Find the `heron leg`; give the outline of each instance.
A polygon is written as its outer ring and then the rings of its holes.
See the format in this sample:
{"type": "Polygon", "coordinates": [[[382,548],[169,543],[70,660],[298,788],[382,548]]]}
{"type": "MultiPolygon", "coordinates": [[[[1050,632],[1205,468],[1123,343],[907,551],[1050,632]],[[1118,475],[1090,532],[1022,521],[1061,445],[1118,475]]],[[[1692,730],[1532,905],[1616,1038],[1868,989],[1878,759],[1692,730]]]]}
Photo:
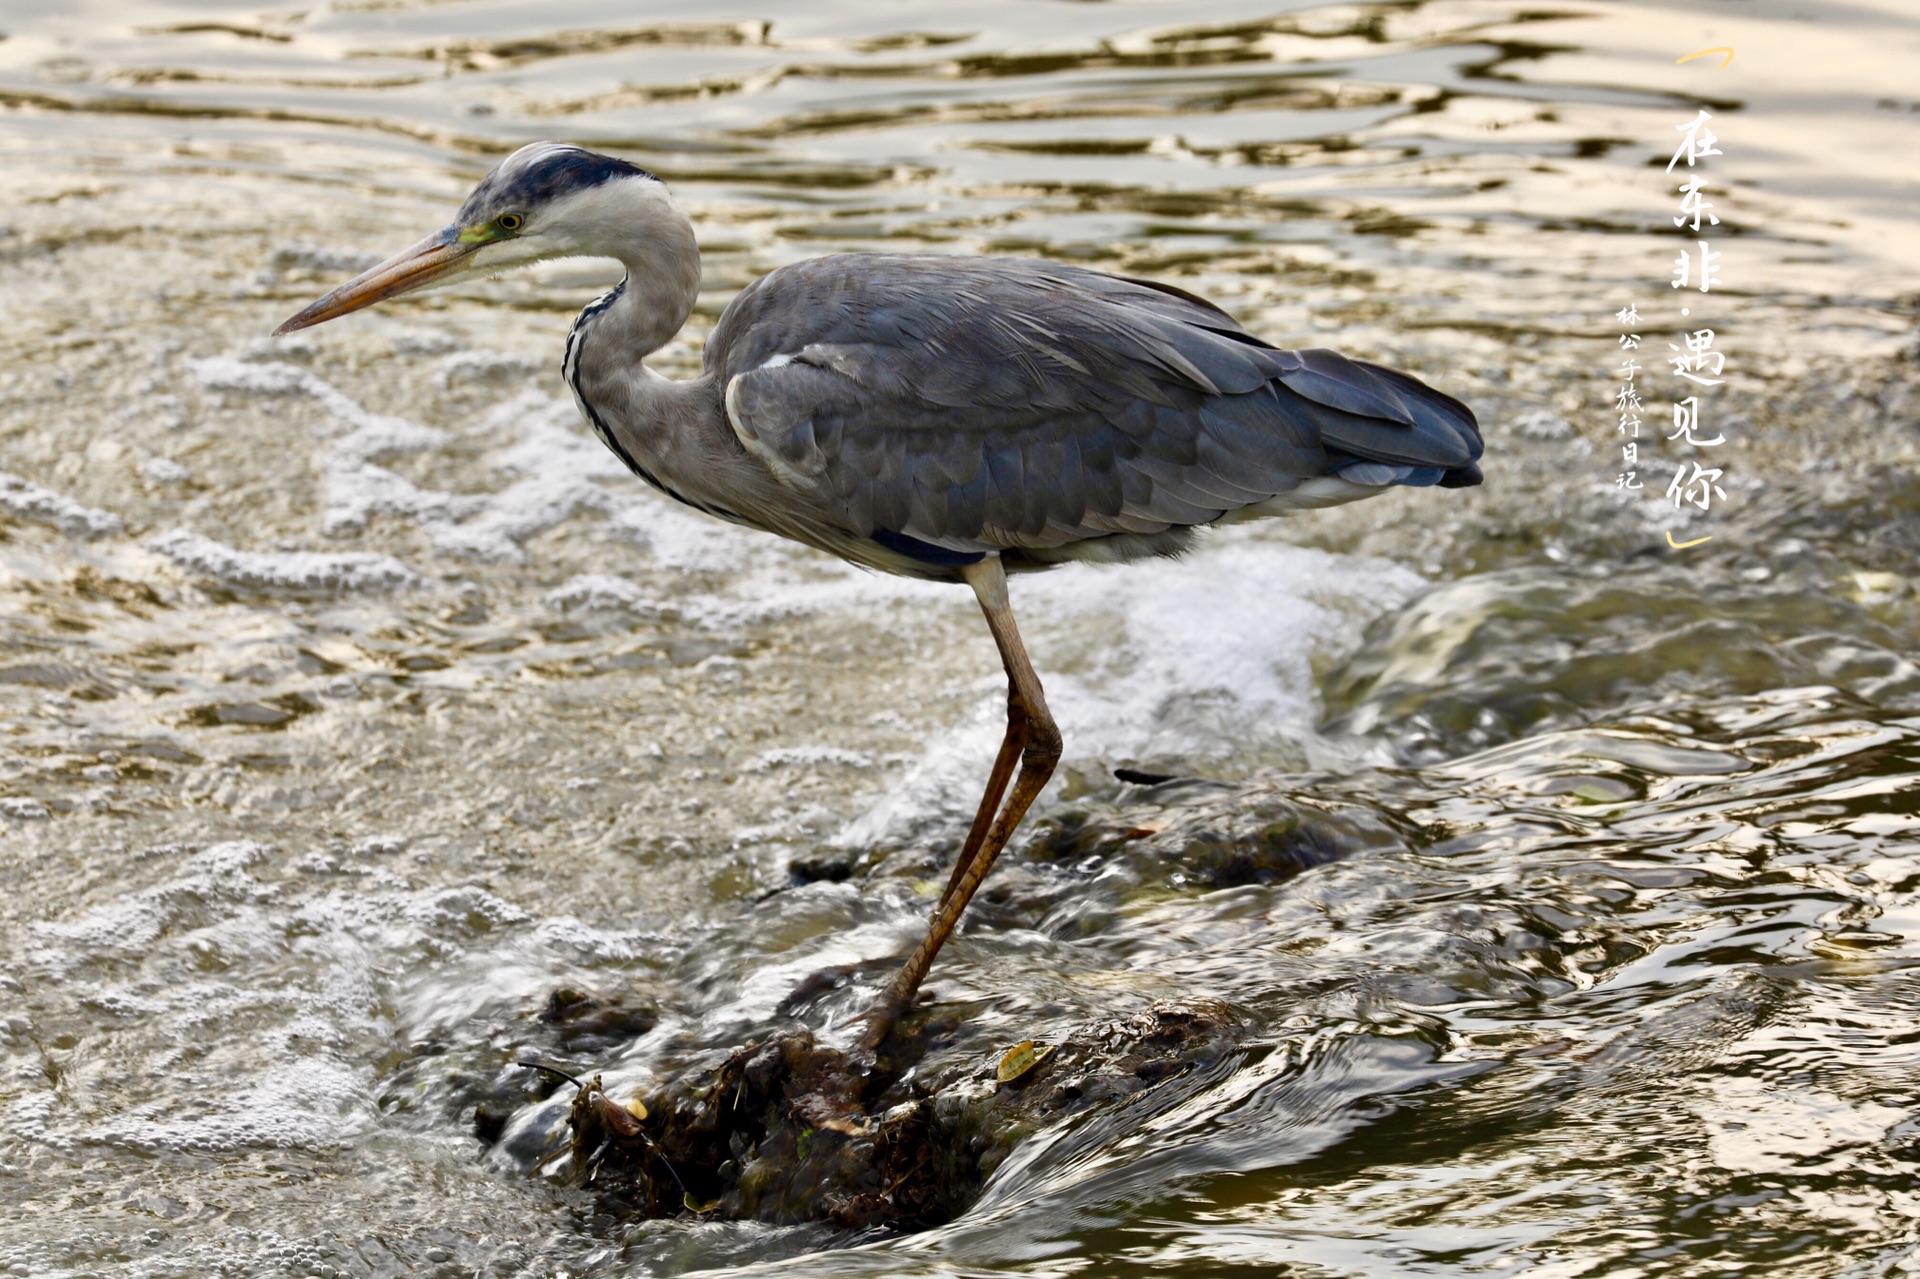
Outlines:
{"type": "Polygon", "coordinates": [[[1054,771],[1061,754],[1062,737],[1046,705],[1043,690],[1027,656],[1010,607],[1004,570],[997,555],[961,571],[975,592],[1002,657],[1009,681],[1008,731],[973,826],[947,889],[931,915],[927,934],[868,1015],[868,1025],[860,1046],[868,1053],[876,1052],[915,996],[934,959],[1013,832],[1054,771]],[[1018,770],[1003,804],[999,801],[1017,756],[1018,770]]]}
{"type": "Polygon", "coordinates": [[[953,894],[969,866],[984,844],[1015,768],[1024,750],[1028,734],[1029,716],[1014,687],[1010,681],[1007,711],[1007,728],[990,777],[968,834],[954,865],[948,884],[941,897],[941,905],[953,894]]]}

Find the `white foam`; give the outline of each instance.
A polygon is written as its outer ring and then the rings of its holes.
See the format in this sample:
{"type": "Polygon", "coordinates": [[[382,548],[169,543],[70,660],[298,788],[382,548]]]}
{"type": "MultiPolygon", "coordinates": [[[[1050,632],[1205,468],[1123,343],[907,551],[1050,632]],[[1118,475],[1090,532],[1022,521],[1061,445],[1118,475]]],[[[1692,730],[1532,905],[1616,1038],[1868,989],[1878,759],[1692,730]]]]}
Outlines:
{"type": "Polygon", "coordinates": [[[307,361],[319,354],[320,346],[311,333],[258,337],[248,342],[239,352],[238,358],[248,361],[263,362],[307,361]]]}
{"type": "Polygon", "coordinates": [[[147,546],[188,572],[235,587],[272,592],[321,593],[388,590],[419,585],[419,576],[391,556],[365,552],[256,552],[239,550],[197,534],[175,529],[150,541],[147,546]]]}
{"type": "Polygon", "coordinates": [[[447,433],[398,419],[369,415],[337,393],[325,395],[307,381],[284,380],[311,394],[350,431],[333,442],[325,463],[327,490],[322,529],[331,536],[358,531],[377,515],[415,522],[441,550],[489,560],[519,561],[524,540],[579,514],[606,512],[617,499],[604,483],[624,474],[609,452],[578,428],[572,405],[531,390],[498,407],[477,425],[474,433],[509,441],[488,457],[493,466],[517,478],[492,493],[463,494],[423,488],[371,460],[382,453],[431,447],[450,439],[447,433]]]}
{"type": "Polygon", "coordinates": [[[331,1147],[372,1129],[374,1120],[360,1108],[371,1084],[371,1073],[364,1066],[307,1053],[297,1068],[273,1072],[248,1082],[244,1101],[222,1098],[211,1100],[202,1113],[177,1117],[168,1112],[179,1103],[173,1097],[105,1116],[87,1135],[91,1142],[146,1152],[182,1151],[217,1153],[248,1149],[310,1149],[331,1147]]]}
{"type": "MultiPolygon", "coordinates": [[[[196,902],[257,900],[263,888],[250,875],[251,868],[267,854],[263,847],[250,841],[233,841],[215,845],[188,860],[187,875],[160,886],[140,891],[86,911],[74,920],[34,923],[33,934],[50,941],[71,943],[74,950],[96,959],[101,956],[140,956],[196,902]]],[[[67,952],[55,947],[29,952],[34,961],[55,966],[67,952]]]]}
{"type": "Polygon", "coordinates": [[[425,525],[430,533],[441,526],[472,515],[483,508],[486,499],[421,488],[397,473],[347,454],[328,457],[324,469],[326,492],[322,516],[322,532],[331,537],[360,532],[375,517],[393,517],[425,525]]]}
{"type": "Polygon", "coordinates": [[[488,559],[519,560],[522,541],[579,513],[607,511],[616,499],[602,481],[619,480],[626,474],[612,454],[577,425],[577,413],[572,405],[530,390],[498,407],[476,429],[485,436],[515,434],[515,440],[490,456],[494,466],[518,477],[504,488],[484,496],[468,519],[428,524],[427,532],[442,549],[488,559]]]}
{"type": "Polygon", "coordinates": [[[172,460],[160,457],[150,457],[141,464],[141,473],[148,479],[156,483],[171,485],[186,482],[193,477],[190,469],[172,460]]]}
{"type": "Polygon", "coordinates": [[[277,395],[301,394],[313,398],[330,417],[349,430],[391,431],[403,435],[428,429],[404,419],[371,413],[360,404],[313,373],[290,364],[271,362],[254,363],[231,357],[212,357],[189,361],[187,365],[202,385],[215,389],[246,394],[277,395]]]}
{"type": "Polygon", "coordinates": [[[758,755],[744,766],[746,772],[758,772],[787,767],[813,767],[826,766],[870,768],[874,762],[871,756],[863,752],[818,745],[771,749],[758,755]]]}
{"type": "Polygon", "coordinates": [[[452,335],[438,330],[424,329],[410,329],[394,333],[391,338],[392,350],[397,356],[444,355],[459,348],[459,341],[452,335]]]}
{"type": "MultiPolygon", "coordinates": [[[[643,543],[660,566],[706,572],[735,570],[766,558],[772,544],[765,536],[690,512],[640,485],[580,422],[574,403],[530,389],[499,405],[471,428],[472,435],[502,441],[486,461],[514,478],[492,492],[459,493],[422,487],[378,463],[383,456],[442,446],[452,434],[396,416],[376,414],[310,371],[285,363],[217,357],[190,362],[194,375],[207,387],[242,394],[307,396],[327,415],[335,429],[322,456],[326,487],[321,531],[332,537],[360,533],[375,517],[413,522],[443,551],[481,559],[518,561],[524,540],[581,514],[605,515],[616,530],[643,543]]],[[[441,361],[442,381],[532,369],[535,362],[497,352],[461,351],[441,361]]],[[[421,349],[443,349],[436,341],[421,349]]]]}
{"type": "Polygon", "coordinates": [[[326,492],[321,531],[331,536],[360,531],[375,516],[392,516],[430,523],[442,523],[469,515],[481,508],[478,500],[422,489],[392,471],[374,464],[374,459],[397,452],[410,452],[445,444],[449,433],[396,416],[373,413],[317,375],[288,363],[255,363],[228,357],[213,357],[188,363],[197,378],[207,387],[248,394],[305,396],[315,401],[340,433],[334,437],[325,459],[326,492]]]}
{"type": "Polygon", "coordinates": [[[1209,742],[1227,743],[1266,724],[1306,727],[1319,716],[1314,659],[1356,644],[1364,622],[1421,589],[1423,578],[1388,561],[1358,559],[1222,532],[1190,558],[1050,574],[1016,584],[1015,607],[1038,620],[1042,646],[1063,648],[1075,668],[1062,679],[1054,710],[1069,714],[1103,754],[1189,753],[1209,742]],[[1068,630],[1044,619],[1064,617],[1078,621],[1068,630]]]}
{"type": "Polygon", "coordinates": [[[620,496],[610,512],[609,523],[617,530],[643,543],[654,563],[664,567],[700,572],[719,572],[740,569],[774,543],[767,534],[728,523],[687,509],[660,494],[638,488],[620,496]]]}
{"type": "MultiPolygon", "coordinates": [[[[854,610],[879,609],[903,603],[925,603],[945,597],[958,598],[954,586],[869,572],[763,533],[750,533],[751,570],[677,602],[684,619],[714,629],[740,629],[783,619],[854,610]]],[[[875,613],[875,625],[883,627],[893,624],[875,613]]]]}
{"type": "MultiPolygon", "coordinates": [[[[484,559],[519,560],[525,539],[581,513],[608,511],[615,499],[603,483],[625,475],[610,453],[578,427],[573,405],[530,390],[498,407],[477,425],[477,433],[511,439],[489,459],[495,467],[518,478],[492,493],[464,494],[423,488],[374,461],[383,455],[440,446],[450,440],[450,433],[394,416],[376,414],[314,374],[286,363],[253,363],[224,356],[191,362],[196,378],[211,388],[250,394],[306,396],[314,401],[342,432],[330,441],[324,464],[327,487],[321,529],[331,536],[357,532],[378,516],[414,521],[442,550],[484,559]]],[[[488,354],[479,363],[502,358],[488,354]]]]}
{"type": "Polygon", "coordinates": [[[370,462],[392,453],[415,452],[442,445],[450,438],[447,432],[414,423],[406,419],[390,417],[377,417],[334,441],[331,446],[335,458],[357,462],[370,462]]]}
{"type": "Polygon", "coordinates": [[[403,909],[403,918],[422,926],[433,936],[456,936],[473,932],[484,932],[505,925],[531,922],[532,917],[518,907],[476,885],[455,885],[442,888],[410,900],[403,909]]]}
{"type": "Polygon", "coordinates": [[[0,1144],[66,1149],[91,1143],[150,1152],[325,1148],[363,1136],[382,1122],[373,1084],[391,1047],[436,1034],[467,1033],[471,1018],[499,1018],[537,1004],[558,972],[573,964],[628,964],[659,949],[659,940],[633,932],[604,932],[567,917],[536,921],[516,903],[476,884],[412,883],[393,871],[366,863],[389,857],[399,841],[364,840],[348,849],[276,849],[251,841],[231,841],[198,851],[170,846],[142,850],[99,887],[98,900],[81,910],[30,925],[8,964],[57,1002],[47,1017],[86,1027],[87,1042],[113,1068],[95,1072],[85,1106],[30,1080],[0,1107],[0,1144]],[[318,854],[345,869],[374,870],[342,885],[336,873],[300,873],[318,854]]]}
{"type": "Polygon", "coordinates": [[[540,372],[556,361],[491,350],[465,350],[446,355],[439,363],[436,379],[441,386],[450,386],[456,383],[522,377],[540,372]]]}
{"type": "MultiPolygon", "coordinates": [[[[1222,530],[1189,557],[1110,567],[1078,565],[1014,581],[1013,606],[1066,744],[1063,765],[1100,768],[1110,763],[1173,757],[1192,762],[1223,761],[1266,743],[1305,743],[1320,715],[1314,666],[1355,646],[1368,619],[1409,597],[1423,585],[1417,573],[1385,561],[1358,559],[1257,539],[1240,530],[1222,530]]],[[[833,838],[839,844],[863,848],[894,841],[932,821],[950,825],[968,818],[1004,728],[1004,682],[997,667],[982,667],[977,680],[979,702],[963,724],[939,737],[870,810],[845,825],[833,838]]]]}
{"type": "Polygon", "coordinates": [[[659,605],[635,584],[618,576],[603,574],[576,575],[547,595],[545,601],[548,607],[559,612],[658,612],[659,605]]]}
{"type": "Polygon", "coordinates": [[[1549,409],[1537,408],[1521,414],[1511,421],[1511,430],[1523,437],[1536,440],[1556,441],[1570,439],[1576,434],[1575,429],[1565,417],[1549,409]]]}
{"type": "Polygon", "coordinates": [[[0,511],[19,519],[52,526],[66,533],[87,538],[96,538],[118,534],[123,530],[124,522],[118,515],[86,506],[70,498],[11,474],[0,473],[0,511]]]}

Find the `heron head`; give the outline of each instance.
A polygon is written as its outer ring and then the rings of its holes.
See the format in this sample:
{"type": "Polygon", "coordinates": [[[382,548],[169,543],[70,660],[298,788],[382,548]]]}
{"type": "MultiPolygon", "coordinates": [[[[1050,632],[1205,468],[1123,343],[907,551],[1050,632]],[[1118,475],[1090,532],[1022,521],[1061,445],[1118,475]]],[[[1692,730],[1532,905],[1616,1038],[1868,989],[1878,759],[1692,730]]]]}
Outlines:
{"type": "Polygon", "coordinates": [[[623,160],[553,142],[539,142],[520,148],[489,173],[468,197],[452,223],[326,294],[279,326],[276,336],[309,327],[401,294],[483,273],[492,273],[550,258],[581,255],[622,257],[637,233],[644,233],[645,218],[634,218],[635,205],[674,207],[655,175],[623,160]]]}

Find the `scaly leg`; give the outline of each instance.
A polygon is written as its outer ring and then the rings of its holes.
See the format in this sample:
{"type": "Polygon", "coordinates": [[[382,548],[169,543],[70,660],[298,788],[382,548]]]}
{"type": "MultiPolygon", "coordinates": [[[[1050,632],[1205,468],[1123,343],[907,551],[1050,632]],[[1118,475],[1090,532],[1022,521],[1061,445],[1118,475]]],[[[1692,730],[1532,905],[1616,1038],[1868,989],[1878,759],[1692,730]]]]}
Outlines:
{"type": "Polygon", "coordinates": [[[1007,728],[991,774],[968,835],[958,856],[941,899],[942,904],[952,895],[968,867],[983,845],[1027,740],[1028,716],[1014,689],[1010,685],[1007,712],[1007,728]]]}
{"type": "Polygon", "coordinates": [[[1041,684],[1025,652],[1011,610],[1004,569],[997,555],[962,570],[962,575],[975,592],[1002,657],[1009,681],[1009,727],[995,769],[951,882],[932,915],[927,934],[868,1015],[868,1026],[860,1047],[871,1055],[882,1045],[903,1011],[909,1007],[937,954],[1023,816],[1050,777],[1061,755],[1062,739],[1046,705],[1041,684]],[[1017,751],[1020,766],[1004,805],[996,803],[1017,751]]]}

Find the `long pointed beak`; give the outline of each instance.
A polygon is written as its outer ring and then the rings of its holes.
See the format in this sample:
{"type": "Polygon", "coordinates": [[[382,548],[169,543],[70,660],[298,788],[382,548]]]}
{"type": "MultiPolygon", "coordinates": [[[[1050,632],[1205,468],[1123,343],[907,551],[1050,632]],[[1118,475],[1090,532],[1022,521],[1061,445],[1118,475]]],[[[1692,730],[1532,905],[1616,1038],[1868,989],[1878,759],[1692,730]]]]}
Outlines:
{"type": "Polygon", "coordinates": [[[329,292],[281,324],[274,332],[275,337],[303,329],[433,283],[460,270],[465,260],[479,247],[478,243],[461,243],[459,228],[451,226],[424,239],[329,292]]]}

